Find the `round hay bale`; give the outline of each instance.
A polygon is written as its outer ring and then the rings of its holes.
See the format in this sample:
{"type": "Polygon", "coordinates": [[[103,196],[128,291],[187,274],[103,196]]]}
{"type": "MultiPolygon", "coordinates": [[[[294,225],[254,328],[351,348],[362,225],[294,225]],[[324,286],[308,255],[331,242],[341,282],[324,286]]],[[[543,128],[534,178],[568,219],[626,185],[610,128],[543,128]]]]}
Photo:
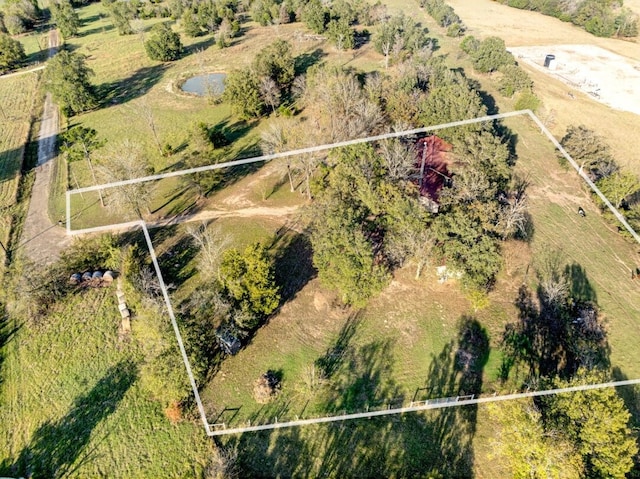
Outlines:
{"type": "Polygon", "coordinates": [[[102,279],[103,277],[103,273],[100,271],[94,271],[92,275],[92,279],[102,279]]]}
{"type": "Polygon", "coordinates": [[[254,399],[260,404],[265,404],[270,402],[279,394],[281,387],[281,378],[279,374],[271,370],[270,370],[255,381],[253,393],[254,399]]]}
{"type": "Polygon", "coordinates": [[[75,273],[71,275],[69,280],[71,284],[73,284],[75,285],[81,282],[82,280],[82,275],[79,273],[75,273]]]}
{"type": "Polygon", "coordinates": [[[84,281],[88,281],[91,280],[92,276],[92,273],[88,271],[84,273],[83,273],[81,278],[83,282],[84,281]]]}
{"type": "Polygon", "coordinates": [[[103,281],[108,282],[110,282],[109,283],[113,281],[115,277],[115,273],[113,271],[109,270],[107,270],[103,275],[103,281]]]}

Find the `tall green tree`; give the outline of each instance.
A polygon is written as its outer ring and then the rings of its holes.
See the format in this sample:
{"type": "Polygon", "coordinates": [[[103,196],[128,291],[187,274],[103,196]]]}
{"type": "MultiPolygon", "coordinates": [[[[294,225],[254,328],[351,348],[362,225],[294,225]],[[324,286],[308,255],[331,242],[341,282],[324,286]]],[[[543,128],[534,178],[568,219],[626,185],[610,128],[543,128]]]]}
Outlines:
{"type": "Polygon", "coordinates": [[[115,1],[108,4],[107,9],[112,22],[119,35],[129,35],[133,33],[133,30],[130,23],[136,13],[132,3],[125,1],[115,1]]]}
{"type": "Polygon", "coordinates": [[[295,61],[292,53],[291,44],[284,40],[279,39],[259,51],[253,61],[253,68],[257,75],[264,77],[269,77],[275,81],[278,87],[282,90],[288,89],[291,85],[295,76],[295,61]]]}
{"type": "MultiPolygon", "coordinates": [[[[69,162],[80,161],[85,160],[90,170],[94,184],[98,184],[91,159],[92,152],[104,146],[105,141],[97,138],[97,132],[93,129],[80,126],[74,126],[60,136],[61,142],[60,150],[65,153],[69,162]]],[[[101,190],[98,190],[99,195],[102,206],[105,206],[101,190]]]]}
{"type": "Polygon", "coordinates": [[[62,111],[67,116],[71,116],[95,107],[98,103],[95,94],[94,88],[89,79],[93,75],[93,71],[86,66],[86,56],[81,54],[73,53],[64,50],[59,52],[48,62],[44,76],[45,84],[62,111]]]}
{"type": "Polygon", "coordinates": [[[583,470],[582,459],[571,443],[564,438],[561,431],[545,431],[540,410],[536,406],[530,399],[515,401],[506,401],[499,403],[493,403],[488,406],[490,416],[497,428],[497,433],[493,445],[494,454],[502,459],[506,463],[513,479],[578,479],[583,477],[583,470]]]}
{"type": "Polygon", "coordinates": [[[501,67],[514,64],[515,61],[512,55],[506,49],[504,41],[498,37],[489,37],[480,42],[477,49],[471,55],[474,67],[478,71],[485,73],[496,71],[501,67]]]}
{"type": "Polygon", "coordinates": [[[316,203],[314,210],[314,221],[311,239],[313,250],[313,262],[318,271],[318,276],[323,284],[338,291],[343,302],[358,307],[363,307],[371,297],[382,290],[389,278],[386,268],[376,260],[371,243],[366,236],[361,223],[354,211],[334,201],[316,203]]]}
{"type": "Polygon", "coordinates": [[[244,119],[254,118],[258,117],[263,113],[264,105],[260,92],[260,80],[254,71],[249,68],[231,71],[225,79],[225,89],[223,93],[223,100],[229,102],[235,114],[244,119]]]}
{"type": "Polygon", "coordinates": [[[8,35],[0,32],[0,73],[10,70],[18,66],[26,57],[22,44],[8,35]]]}
{"type": "Polygon", "coordinates": [[[80,20],[70,1],[66,0],[51,1],[50,8],[53,20],[64,38],[69,38],[77,35],[80,25],[80,20]]]}
{"type": "MultiPolygon", "coordinates": [[[[563,431],[566,436],[575,446],[582,456],[587,477],[610,478],[623,479],[633,467],[638,448],[633,434],[629,426],[630,414],[623,401],[614,388],[602,388],[550,396],[544,400],[548,423],[557,429],[563,431]]],[[[571,381],[557,381],[556,386],[560,388],[584,384],[595,384],[609,381],[607,374],[602,371],[581,369],[571,381]]]]}
{"type": "Polygon", "coordinates": [[[328,11],[325,8],[320,0],[309,0],[304,7],[302,11],[302,19],[310,30],[319,34],[324,32],[329,19],[328,11]]]}
{"type": "Polygon", "coordinates": [[[145,43],[145,49],[149,58],[153,60],[165,62],[172,61],[179,59],[183,49],[179,34],[173,31],[168,22],[164,22],[155,25],[151,30],[150,38],[145,43]]]}
{"type": "Polygon", "coordinates": [[[242,310],[260,317],[268,316],[278,307],[280,300],[280,291],[278,286],[275,282],[273,260],[269,255],[265,247],[259,243],[254,243],[246,247],[242,254],[236,249],[229,249],[223,254],[220,269],[220,274],[223,279],[224,287],[239,304],[242,310]]]}

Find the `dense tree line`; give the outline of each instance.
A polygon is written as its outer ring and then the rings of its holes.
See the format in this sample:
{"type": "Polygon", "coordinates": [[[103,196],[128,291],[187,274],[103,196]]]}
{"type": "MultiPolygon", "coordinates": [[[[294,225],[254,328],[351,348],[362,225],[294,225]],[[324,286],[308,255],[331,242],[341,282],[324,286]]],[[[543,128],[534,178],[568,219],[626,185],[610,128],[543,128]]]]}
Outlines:
{"type": "Polygon", "coordinates": [[[503,96],[510,97],[519,92],[516,109],[530,109],[534,111],[540,103],[533,91],[533,82],[529,76],[517,63],[511,53],[507,51],[503,40],[497,37],[490,36],[481,41],[470,35],[464,38],[460,46],[462,50],[470,56],[475,70],[484,73],[490,73],[497,72],[499,77],[498,84],[498,89],[503,96]]]}
{"type": "Polygon", "coordinates": [[[583,28],[588,32],[597,36],[606,37],[616,36],[623,37],[633,37],[638,35],[638,16],[628,9],[623,7],[623,0],[578,0],[574,1],[552,0],[498,0],[512,7],[535,11],[558,18],[563,21],[572,23],[583,28]]]}
{"type": "Polygon", "coordinates": [[[463,22],[451,6],[447,5],[444,0],[420,0],[419,2],[421,6],[425,8],[428,14],[442,27],[447,28],[447,35],[454,37],[460,36],[464,33],[465,29],[463,22]]]}
{"type": "MultiPolygon", "coordinates": [[[[441,190],[437,215],[422,206],[415,180],[419,168],[412,140],[383,145],[351,148],[332,153],[327,159],[315,157],[315,165],[322,165],[317,175],[305,173],[305,184],[312,176],[310,196],[315,196],[312,216],[315,220],[312,236],[314,259],[321,280],[337,289],[346,303],[360,305],[383,287],[393,269],[407,262],[413,262],[421,268],[428,259],[446,259],[447,265],[464,273],[464,281],[473,288],[489,289],[501,265],[501,240],[524,232],[524,193],[516,190],[511,181],[512,158],[507,144],[498,136],[493,124],[478,124],[442,131],[442,136],[453,144],[456,160],[452,182],[441,190]]],[[[399,122],[394,103],[388,101],[403,87],[414,100],[414,118],[421,124],[437,124],[487,114],[481,98],[462,74],[450,70],[437,58],[416,58],[411,61],[410,83],[405,76],[380,78],[374,73],[362,84],[353,74],[336,69],[326,68],[313,72],[308,79],[304,98],[309,108],[315,108],[326,121],[316,123],[316,129],[324,140],[336,141],[380,132],[385,124],[399,122]]],[[[314,164],[314,158],[307,158],[308,164],[314,164]]]]}

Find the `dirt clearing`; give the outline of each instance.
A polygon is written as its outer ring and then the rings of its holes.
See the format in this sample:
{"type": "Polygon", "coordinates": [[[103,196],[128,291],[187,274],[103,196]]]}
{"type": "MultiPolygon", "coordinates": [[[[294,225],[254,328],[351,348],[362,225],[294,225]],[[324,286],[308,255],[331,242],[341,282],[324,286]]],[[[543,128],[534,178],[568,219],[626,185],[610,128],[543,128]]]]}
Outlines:
{"type": "MultiPolygon", "coordinates": [[[[633,112],[640,115],[640,62],[626,58],[594,45],[549,45],[547,46],[511,47],[507,48],[519,61],[523,61],[537,69],[560,80],[572,88],[579,90],[616,109],[633,112]],[[548,69],[543,65],[546,54],[553,54],[555,58],[548,69]]],[[[568,91],[568,96],[574,95],[568,91]]]]}

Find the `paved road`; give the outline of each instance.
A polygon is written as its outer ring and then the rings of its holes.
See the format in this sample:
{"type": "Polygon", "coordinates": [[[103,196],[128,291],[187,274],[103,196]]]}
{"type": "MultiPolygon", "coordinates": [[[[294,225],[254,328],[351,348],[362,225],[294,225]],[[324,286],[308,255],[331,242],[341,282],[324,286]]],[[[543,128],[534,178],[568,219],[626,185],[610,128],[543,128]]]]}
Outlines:
{"type": "MultiPolygon", "coordinates": [[[[51,94],[47,92],[38,140],[38,165],[35,170],[35,181],[20,247],[30,259],[38,263],[45,264],[53,262],[58,258],[60,253],[70,243],[70,238],[65,234],[65,230],[56,222],[52,222],[48,214],[49,195],[53,172],[53,160],[55,153],[56,137],[59,131],[59,116],[58,109],[52,102],[51,94]]],[[[49,37],[49,58],[57,52],[58,40],[57,32],[52,30],[49,37]]]]}

